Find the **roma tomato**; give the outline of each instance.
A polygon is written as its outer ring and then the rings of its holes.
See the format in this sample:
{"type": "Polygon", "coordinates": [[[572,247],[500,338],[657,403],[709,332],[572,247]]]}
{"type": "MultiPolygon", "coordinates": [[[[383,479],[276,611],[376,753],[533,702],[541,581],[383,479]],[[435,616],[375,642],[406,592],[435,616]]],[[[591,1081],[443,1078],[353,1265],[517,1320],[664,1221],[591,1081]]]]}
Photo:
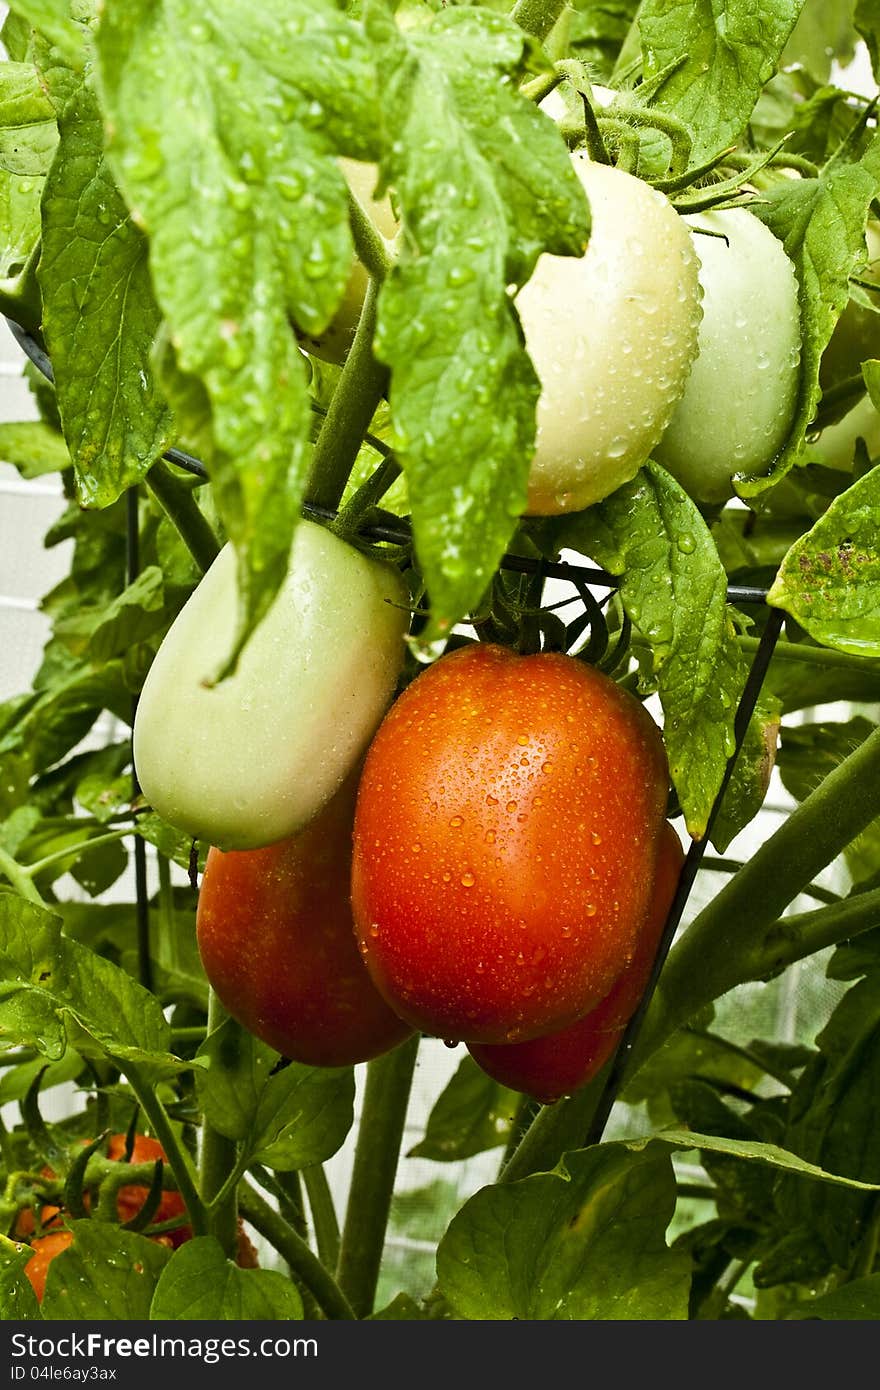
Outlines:
{"type": "Polygon", "coordinates": [[[662,832],[651,900],[637,939],[633,958],[600,1004],[565,1029],[519,1043],[497,1045],[472,1043],[467,1048],[482,1070],[504,1086],[527,1093],[542,1103],[551,1103],[574,1092],[593,1078],[613,1053],[645,990],[679,879],[684,856],[679,837],[668,821],[662,832]]]}
{"type": "Polygon", "coordinates": [[[209,684],[231,647],[237,610],[236,559],[231,544],[224,547],[167,632],[147,674],[134,721],[134,762],[144,795],[159,814],[183,832],[226,850],[261,847],[297,832],[313,818],[357,764],[392,695],[403,661],[408,599],[402,579],[392,566],[368,557],[317,524],[301,520],[295,533],[288,576],[270,609],[245,648],[235,673],[215,686],[209,684]]]}
{"type": "Polygon", "coordinates": [[[648,899],[667,800],[668,768],[661,732],[639,701],[597,670],[559,653],[521,657],[499,646],[473,645],[442,657],[415,679],[393,705],[369,747],[355,810],[352,897],[356,931],[371,977],[394,1011],[422,1031],[450,1040],[502,1042],[528,1038],[568,1024],[599,1003],[631,958],[648,899]]]}
{"type": "Polygon", "coordinates": [[[685,219],[693,229],[700,265],[703,312],[698,339],[699,351],[683,391],[653,455],[697,502],[720,503],[733,495],[735,475],[766,473],[791,429],[798,393],[801,342],[798,288],[794,267],[782,244],[765,225],[746,208],[735,208],[697,214],[685,219]]]}
{"type": "MultiPolygon", "coordinates": [[[[342,301],[329,327],[317,336],[301,336],[300,341],[309,353],[325,361],[339,365],[345,361],[352,343],[362,308],[368,282],[368,274],[360,261],[355,258],[342,301]]],[[[386,195],[378,199],[373,196],[379,179],[379,171],[376,165],[341,157],[339,163],[350,187],[382,235],[388,239],[393,239],[399,229],[390,198],[386,195]]]]}
{"type": "Polygon", "coordinates": [[[311,1065],[340,1066],[365,1061],[393,1047],[411,1032],[376,990],[363,963],[354,936],[350,895],[352,829],[357,781],[352,777],[302,833],[273,845],[252,851],[209,851],[200,888],[197,912],[197,940],[205,972],[225,1008],[249,1031],[288,1058],[311,1065]]]}
{"type": "Polygon", "coordinates": [[[515,300],[529,354],[542,386],[537,409],[537,438],[528,483],[527,514],[557,514],[582,509],[598,501],[635,476],[661,436],[682,393],[696,352],[700,315],[698,263],[689,231],[666,197],[644,181],[617,168],[591,162],[581,150],[570,156],[590,202],[592,226],[588,247],[582,258],[542,255],[515,300]]]}

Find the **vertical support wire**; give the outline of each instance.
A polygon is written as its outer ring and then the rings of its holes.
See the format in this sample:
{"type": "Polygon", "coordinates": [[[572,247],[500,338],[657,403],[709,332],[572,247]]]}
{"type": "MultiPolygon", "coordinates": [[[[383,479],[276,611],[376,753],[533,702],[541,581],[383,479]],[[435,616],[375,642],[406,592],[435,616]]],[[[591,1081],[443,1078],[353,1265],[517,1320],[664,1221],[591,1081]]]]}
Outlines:
{"type": "MultiPolygon", "coordinates": [[[[133,852],[134,866],[138,972],[140,982],[146,989],[153,991],[153,976],[150,949],[149,914],[149,903],[147,881],[146,848],[144,838],[135,831],[133,852]]],[[[126,497],[126,561],[127,583],[131,584],[137,579],[140,569],[139,524],[139,490],[136,485],[129,488],[126,497]]],[[[132,798],[137,798],[140,788],[132,756],[132,798]]],[[[137,706],[137,696],[133,696],[131,706],[132,730],[137,706]]]]}
{"type": "Polygon", "coordinates": [[[687,902],[708,843],[711,831],[732,775],[778,639],[785,616],[782,610],[770,609],[765,627],[747,677],[734,721],[735,744],[709,815],[705,832],[700,841],[692,839],[681,870],[675,895],[671,904],[649,979],[638,1006],[630,1018],[613,1058],[612,1064],[591,1122],[585,1146],[589,1146],[600,1142],[623,1080],[628,1063],[687,902]]]}

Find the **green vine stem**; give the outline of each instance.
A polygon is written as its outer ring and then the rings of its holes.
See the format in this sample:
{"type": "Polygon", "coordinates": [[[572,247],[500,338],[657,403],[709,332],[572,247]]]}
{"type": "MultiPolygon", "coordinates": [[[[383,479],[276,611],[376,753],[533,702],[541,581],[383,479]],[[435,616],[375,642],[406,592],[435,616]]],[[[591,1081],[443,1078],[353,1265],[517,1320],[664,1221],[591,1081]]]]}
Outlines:
{"type": "Polygon", "coordinates": [[[309,502],[332,511],[338,507],[359,451],[375,411],[387,388],[389,371],[373,354],[372,346],[375,331],[379,281],[370,278],[355,336],[315,444],[310,480],[306,492],[309,502]]]}
{"type": "Polygon", "coordinates": [[[39,906],[46,907],[46,903],[35,886],[30,875],[30,870],[20,865],[7,851],[0,847],[0,871],[11,885],[22,897],[39,906]]]}
{"type": "MultiPolygon", "coordinates": [[[[865,657],[829,648],[810,646],[804,643],[794,643],[781,640],[776,643],[773,656],[774,661],[791,661],[823,666],[844,668],[856,671],[861,670],[868,674],[878,675],[878,663],[876,658],[865,657]]],[[[753,655],[758,651],[759,639],[741,635],[737,640],[738,646],[746,655],[753,655]]]]}
{"type": "Polygon", "coordinates": [[[420,1036],[416,1033],[391,1051],[372,1060],[367,1067],[366,1083],[336,1274],[338,1282],[359,1317],[366,1317],[372,1312],[403,1133],[420,1036]]]}
{"type": "Polygon", "coordinates": [[[366,516],[380,501],[401,475],[401,467],[394,454],[388,454],[370,476],[357,490],[340,513],[334,527],[338,534],[344,537],[356,533],[366,516]]]}
{"type": "Polygon", "coordinates": [[[166,462],[160,458],[151,468],[145,478],[147,487],[178,532],[202,572],[206,571],[218,554],[220,546],[211,526],[199,507],[191,488],[175,475],[166,462]]]}
{"type": "Polygon", "coordinates": [[[531,35],[542,42],[550,35],[565,8],[566,0],[518,0],[510,12],[510,18],[526,33],[531,35]]]}
{"type": "MultiPolygon", "coordinates": [[[[237,1172],[237,1147],[234,1141],[221,1134],[205,1120],[201,1129],[199,1152],[199,1183],[202,1200],[207,1207],[210,1231],[220,1242],[229,1257],[234,1258],[237,1239],[237,1216],[236,1185],[229,1182],[230,1175],[237,1172]]],[[[209,989],[208,1006],[208,1037],[228,1019],[228,1015],[213,989],[209,989]]]]}
{"type": "Polygon", "coordinates": [[[205,1235],[210,1233],[208,1214],[200,1195],[189,1155],[181,1145],[159,1098],[154,1085],[135,1063],[120,1062],[120,1066],[166,1155],[178,1189],[185,1203],[194,1235],[205,1235]]]}
{"type": "Polygon", "coordinates": [[[319,1258],[329,1268],[335,1268],[339,1257],[340,1237],[338,1221],[332,1195],[324,1168],[320,1163],[303,1168],[301,1175],[307,1195],[319,1258]]]}
{"type": "Polygon", "coordinates": [[[46,870],[69,859],[77,859],[94,848],[120,841],[132,833],[132,826],[125,826],[87,839],[57,850],[30,864],[25,867],[19,866],[22,872],[32,879],[46,870]]]}
{"type": "Polygon", "coordinates": [[[356,1314],[336,1281],[298,1233],[249,1183],[244,1182],[239,1193],[239,1203],[242,1216],[282,1255],[294,1274],[304,1285],[329,1320],[356,1320],[356,1314]]]}

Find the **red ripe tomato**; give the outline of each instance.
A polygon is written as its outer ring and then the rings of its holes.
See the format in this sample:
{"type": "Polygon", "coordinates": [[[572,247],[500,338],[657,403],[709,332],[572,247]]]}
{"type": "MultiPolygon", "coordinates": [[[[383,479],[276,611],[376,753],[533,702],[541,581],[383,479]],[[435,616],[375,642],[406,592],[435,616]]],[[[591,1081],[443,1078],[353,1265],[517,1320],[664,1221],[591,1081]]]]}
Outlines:
{"type": "Polygon", "coordinates": [[[356,930],[371,977],[396,1013],[427,1033],[450,1040],[497,1043],[523,1040],[567,1025],[600,1002],[632,957],[650,893],[668,795],[668,765],[660,730],[637,699],[597,670],[561,653],[522,656],[496,645],[473,645],[444,656],[417,677],[390,708],[367,753],[357,798],[351,892],[356,930]]]}
{"type": "Polygon", "coordinates": [[[542,1103],[550,1103],[577,1090],[595,1076],[614,1051],[646,987],[680,875],[684,854],[676,831],[667,822],[662,835],[651,904],[637,942],[634,957],[602,1002],[581,1019],[557,1032],[518,1043],[496,1045],[471,1043],[467,1048],[482,1070],[501,1084],[526,1093],[542,1103]]]}
{"type": "Polygon", "coordinates": [[[392,1011],[376,990],[363,964],[354,938],[350,897],[351,836],[357,781],[350,779],[303,832],[261,849],[223,852],[212,846],[207,856],[197,908],[197,940],[205,972],[223,1005],[246,1029],[286,1057],[309,1065],[340,1066],[368,1060],[398,1044],[413,1030],[392,1011]]]}

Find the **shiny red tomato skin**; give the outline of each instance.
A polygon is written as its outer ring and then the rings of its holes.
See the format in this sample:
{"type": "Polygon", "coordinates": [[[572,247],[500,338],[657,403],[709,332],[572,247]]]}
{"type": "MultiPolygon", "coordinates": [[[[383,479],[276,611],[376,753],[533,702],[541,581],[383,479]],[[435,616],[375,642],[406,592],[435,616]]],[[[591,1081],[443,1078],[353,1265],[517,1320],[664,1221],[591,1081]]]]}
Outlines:
{"type": "Polygon", "coordinates": [[[497,645],[475,644],[441,657],[414,680],[392,705],[368,749],[359,788],[354,829],[352,901],[359,944],[376,986],[399,1015],[424,1032],[451,1041],[512,1042],[565,1026],[601,1001],[631,957],[649,893],[668,792],[668,765],[660,730],[637,699],[596,669],[563,654],[520,655],[497,645]]]}
{"type": "Polygon", "coordinates": [[[254,850],[223,852],[213,846],[208,853],[197,906],[197,942],[206,975],[225,1008],[247,1030],[289,1059],[314,1066],[342,1066],[371,1059],[397,1045],[413,1030],[392,1011],[374,987],[361,958],[354,935],[350,899],[351,842],[356,780],[351,778],[300,834],[254,850]]]}
{"type": "Polygon", "coordinates": [[[508,1087],[525,1093],[543,1103],[551,1103],[576,1091],[593,1078],[612,1055],[645,990],[679,880],[684,854],[679,837],[668,822],[662,835],[653,888],[653,896],[630,963],[598,1006],[563,1030],[518,1043],[496,1045],[472,1043],[467,1047],[476,1062],[490,1077],[508,1087]]]}

